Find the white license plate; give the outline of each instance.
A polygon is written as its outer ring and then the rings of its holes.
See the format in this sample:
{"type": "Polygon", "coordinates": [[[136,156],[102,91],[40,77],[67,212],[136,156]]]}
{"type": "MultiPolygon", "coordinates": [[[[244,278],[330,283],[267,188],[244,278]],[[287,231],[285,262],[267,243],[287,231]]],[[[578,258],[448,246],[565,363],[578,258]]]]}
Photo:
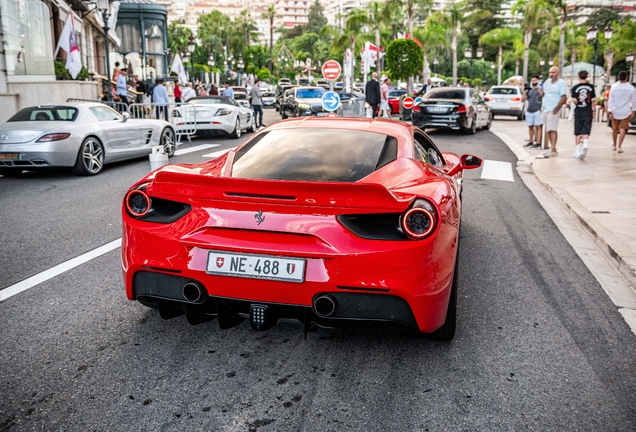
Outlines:
{"type": "Polygon", "coordinates": [[[317,113],[317,116],[326,116],[330,113],[323,112],[319,112],[321,113],[317,113]]]}
{"type": "Polygon", "coordinates": [[[230,276],[286,281],[291,282],[304,282],[305,259],[279,257],[267,255],[240,254],[214,251],[209,252],[206,273],[230,276]]]}
{"type": "Polygon", "coordinates": [[[428,107],[428,110],[432,112],[446,112],[447,110],[448,109],[444,107],[440,107],[430,106],[432,107],[428,107]]]}

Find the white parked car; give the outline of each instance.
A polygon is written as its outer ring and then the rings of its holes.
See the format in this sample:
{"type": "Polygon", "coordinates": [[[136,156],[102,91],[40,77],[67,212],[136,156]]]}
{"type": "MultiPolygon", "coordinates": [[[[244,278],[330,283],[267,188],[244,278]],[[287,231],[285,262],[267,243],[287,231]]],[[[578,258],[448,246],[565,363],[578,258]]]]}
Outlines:
{"type": "Polygon", "coordinates": [[[248,98],[248,94],[244,92],[236,92],[235,90],[234,95],[234,100],[240,104],[242,106],[249,109],[252,109],[250,102],[248,98]]]}
{"type": "Polygon", "coordinates": [[[187,104],[181,106],[175,109],[172,114],[172,121],[177,131],[181,132],[189,130],[196,124],[197,134],[205,134],[216,133],[227,134],[232,138],[239,138],[243,130],[251,132],[255,131],[255,121],[252,109],[244,107],[232,98],[224,96],[203,96],[190,99],[187,104]]]}
{"type": "Polygon", "coordinates": [[[127,112],[121,114],[103,103],[86,103],[69,102],[57,105],[44,105],[28,107],[21,110],[0,126],[0,174],[7,176],[18,175],[24,170],[36,170],[51,167],[69,167],[76,175],[95,175],[101,172],[104,165],[112,162],[144,156],[150,154],[153,146],[163,146],[166,154],[173,156],[175,149],[175,132],[171,124],[162,120],[132,119],[127,112]]]}
{"type": "Polygon", "coordinates": [[[508,86],[501,85],[503,86],[493,86],[489,89],[484,98],[487,105],[490,106],[493,116],[498,115],[516,116],[518,120],[522,120],[525,115],[526,103],[522,101],[522,90],[520,87],[512,85],[508,86]]]}

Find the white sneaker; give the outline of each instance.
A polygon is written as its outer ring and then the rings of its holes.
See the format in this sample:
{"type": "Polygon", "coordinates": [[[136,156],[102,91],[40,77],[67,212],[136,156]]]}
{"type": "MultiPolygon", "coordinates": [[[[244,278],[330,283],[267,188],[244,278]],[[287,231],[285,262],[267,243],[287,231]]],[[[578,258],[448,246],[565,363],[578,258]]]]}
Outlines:
{"type": "Polygon", "coordinates": [[[543,157],[545,158],[549,158],[558,156],[558,152],[556,151],[549,150],[549,151],[543,153],[543,157]]]}
{"type": "Polygon", "coordinates": [[[579,156],[580,160],[583,160],[586,156],[587,151],[588,149],[587,147],[583,147],[579,156]]]}
{"type": "Polygon", "coordinates": [[[575,151],[572,157],[579,158],[581,154],[581,145],[579,144],[580,145],[576,145],[575,151]]]}

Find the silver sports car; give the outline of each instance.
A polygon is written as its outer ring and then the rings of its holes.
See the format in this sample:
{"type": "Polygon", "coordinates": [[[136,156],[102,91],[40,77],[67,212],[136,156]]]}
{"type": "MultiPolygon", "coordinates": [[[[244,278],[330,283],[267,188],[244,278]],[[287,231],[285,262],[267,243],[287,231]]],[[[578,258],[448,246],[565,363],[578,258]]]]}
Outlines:
{"type": "Polygon", "coordinates": [[[161,120],[131,119],[128,113],[121,114],[106,105],[99,103],[67,103],[59,105],[45,105],[23,108],[0,127],[0,175],[17,175],[23,171],[49,167],[70,167],[76,175],[95,175],[101,172],[104,164],[149,155],[153,146],[163,145],[166,155],[173,156],[175,149],[175,132],[170,123],[161,120]]]}

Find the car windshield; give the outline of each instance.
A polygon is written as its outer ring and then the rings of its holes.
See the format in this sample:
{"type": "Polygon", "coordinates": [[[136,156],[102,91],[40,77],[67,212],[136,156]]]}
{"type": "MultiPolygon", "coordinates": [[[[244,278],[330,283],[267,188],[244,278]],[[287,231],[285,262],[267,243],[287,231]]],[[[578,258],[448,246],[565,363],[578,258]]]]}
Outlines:
{"type": "Polygon", "coordinates": [[[510,95],[518,95],[518,89],[516,88],[507,88],[499,87],[497,88],[491,88],[488,92],[489,94],[510,95]]]}
{"type": "Polygon", "coordinates": [[[266,93],[262,93],[262,97],[274,97],[274,94],[270,92],[264,92],[266,93]]]}
{"type": "Polygon", "coordinates": [[[313,89],[298,89],[296,95],[296,97],[301,98],[322,98],[322,97],[326,91],[325,89],[321,88],[317,88],[313,89]]]}
{"type": "Polygon", "coordinates": [[[466,91],[459,89],[453,90],[447,89],[449,90],[430,91],[421,98],[425,99],[465,99],[466,91]]]}
{"type": "Polygon", "coordinates": [[[238,151],[234,159],[232,176],[236,178],[245,178],[334,182],[355,182],[367,176],[376,170],[378,166],[389,162],[397,157],[397,147],[395,138],[379,133],[349,130],[317,128],[296,128],[292,129],[275,130],[257,137],[238,151]]]}
{"type": "Polygon", "coordinates": [[[73,107],[56,106],[56,107],[41,107],[30,107],[22,109],[8,120],[8,122],[33,121],[75,121],[78,114],[78,109],[73,107]]]}

